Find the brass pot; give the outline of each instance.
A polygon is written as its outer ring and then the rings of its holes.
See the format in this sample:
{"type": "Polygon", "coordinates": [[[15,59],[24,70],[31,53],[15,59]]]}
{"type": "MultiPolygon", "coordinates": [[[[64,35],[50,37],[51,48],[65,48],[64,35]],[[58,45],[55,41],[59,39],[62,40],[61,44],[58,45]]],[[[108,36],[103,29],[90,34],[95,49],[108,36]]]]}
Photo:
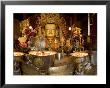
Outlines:
{"type": "Polygon", "coordinates": [[[48,68],[54,65],[55,57],[56,52],[52,51],[30,51],[29,54],[29,58],[28,56],[29,59],[35,67],[39,68],[39,71],[43,72],[47,74],[48,72],[48,68]]]}
{"type": "Polygon", "coordinates": [[[72,60],[75,68],[74,73],[77,75],[84,75],[84,73],[85,69],[84,71],[86,64],[87,64],[89,60],[88,53],[84,52],[76,52],[69,54],[72,56],[72,60]]]}
{"type": "Polygon", "coordinates": [[[69,54],[74,58],[72,59],[76,62],[74,63],[81,63],[88,59],[88,53],[84,52],[76,52],[69,54]]]}

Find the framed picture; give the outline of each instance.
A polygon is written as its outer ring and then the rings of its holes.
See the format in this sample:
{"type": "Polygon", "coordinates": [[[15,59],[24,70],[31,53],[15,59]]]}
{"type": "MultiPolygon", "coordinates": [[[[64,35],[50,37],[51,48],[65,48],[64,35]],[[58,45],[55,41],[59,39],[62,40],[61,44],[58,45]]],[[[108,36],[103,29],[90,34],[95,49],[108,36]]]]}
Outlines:
{"type": "MultiPolygon", "coordinates": [[[[109,14],[110,6],[110,1],[97,1],[92,1],[1,1],[1,86],[4,87],[4,86],[8,87],[12,86],[13,88],[16,86],[20,87],[24,86],[29,87],[35,87],[40,85],[32,85],[35,84],[106,84],[106,66],[109,53],[108,54],[109,48],[107,48],[109,44],[107,40],[110,26],[109,28],[110,12],[109,14]],[[65,69],[65,66],[60,66],[62,67],[57,68],[59,73],[52,73],[55,68],[56,63],[63,63],[58,60],[53,59],[55,55],[61,56],[62,53],[67,55],[67,60],[69,56],[72,59],[67,66],[71,66],[72,71],[65,69]],[[92,69],[96,71],[89,74],[83,69],[87,69],[92,68],[92,65],[96,67],[92,69]],[[83,56],[75,58],[75,65],[73,59],[74,55],[86,55],[82,58],[83,56]],[[34,45],[31,45],[32,41],[34,41],[34,45]],[[72,47],[70,51],[69,50],[72,44],[72,47]],[[18,43],[15,43],[17,39],[18,43]],[[45,46],[45,52],[43,50],[45,46]],[[70,72],[67,74],[67,70],[70,72]],[[35,70],[30,69],[31,67],[35,70]],[[43,43],[43,39],[45,40],[43,43]],[[20,47],[16,46],[19,45],[20,47]],[[26,84],[28,85],[21,85],[26,84]]],[[[41,86],[44,87],[44,85],[41,86]]]]}

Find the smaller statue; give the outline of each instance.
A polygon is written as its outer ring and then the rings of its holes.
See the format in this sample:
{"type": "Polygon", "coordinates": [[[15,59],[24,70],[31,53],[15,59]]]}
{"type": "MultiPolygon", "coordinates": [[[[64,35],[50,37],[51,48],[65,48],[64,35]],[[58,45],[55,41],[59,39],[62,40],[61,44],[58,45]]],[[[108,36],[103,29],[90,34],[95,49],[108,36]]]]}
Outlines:
{"type": "Polygon", "coordinates": [[[83,29],[76,27],[75,28],[73,24],[72,31],[73,36],[72,37],[73,47],[75,51],[83,51],[84,49],[83,44],[84,46],[84,40],[82,36],[81,31],[83,29]]]}

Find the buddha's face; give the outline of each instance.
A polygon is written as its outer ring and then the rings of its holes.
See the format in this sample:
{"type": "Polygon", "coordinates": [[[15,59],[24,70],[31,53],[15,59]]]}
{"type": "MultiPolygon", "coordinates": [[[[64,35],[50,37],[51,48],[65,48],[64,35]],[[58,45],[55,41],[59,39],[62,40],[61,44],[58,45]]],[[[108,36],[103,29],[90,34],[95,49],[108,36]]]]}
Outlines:
{"type": "Polygon", "coordinates": [[[55,24],[46,24],[45,28],[46,30],[46,36],[55,36],[55,31],[56,27],[55,24]]]}
{"type": "Polygon", "coordinates": [[[49,36],[55,36],[55,30],[53,29],[49,29],[47,30],[46,31],[46,35],[49,36]]]}

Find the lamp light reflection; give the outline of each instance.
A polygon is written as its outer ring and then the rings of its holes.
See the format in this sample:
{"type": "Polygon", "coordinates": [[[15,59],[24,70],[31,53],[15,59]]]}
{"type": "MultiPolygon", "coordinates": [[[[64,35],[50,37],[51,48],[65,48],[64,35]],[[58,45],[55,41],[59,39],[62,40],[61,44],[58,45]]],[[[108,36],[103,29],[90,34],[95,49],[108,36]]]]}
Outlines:
{"type": "Polygon", "coordinates": [[[71,30],[71,27],[69,27],[69,30],[71,30]]]}

